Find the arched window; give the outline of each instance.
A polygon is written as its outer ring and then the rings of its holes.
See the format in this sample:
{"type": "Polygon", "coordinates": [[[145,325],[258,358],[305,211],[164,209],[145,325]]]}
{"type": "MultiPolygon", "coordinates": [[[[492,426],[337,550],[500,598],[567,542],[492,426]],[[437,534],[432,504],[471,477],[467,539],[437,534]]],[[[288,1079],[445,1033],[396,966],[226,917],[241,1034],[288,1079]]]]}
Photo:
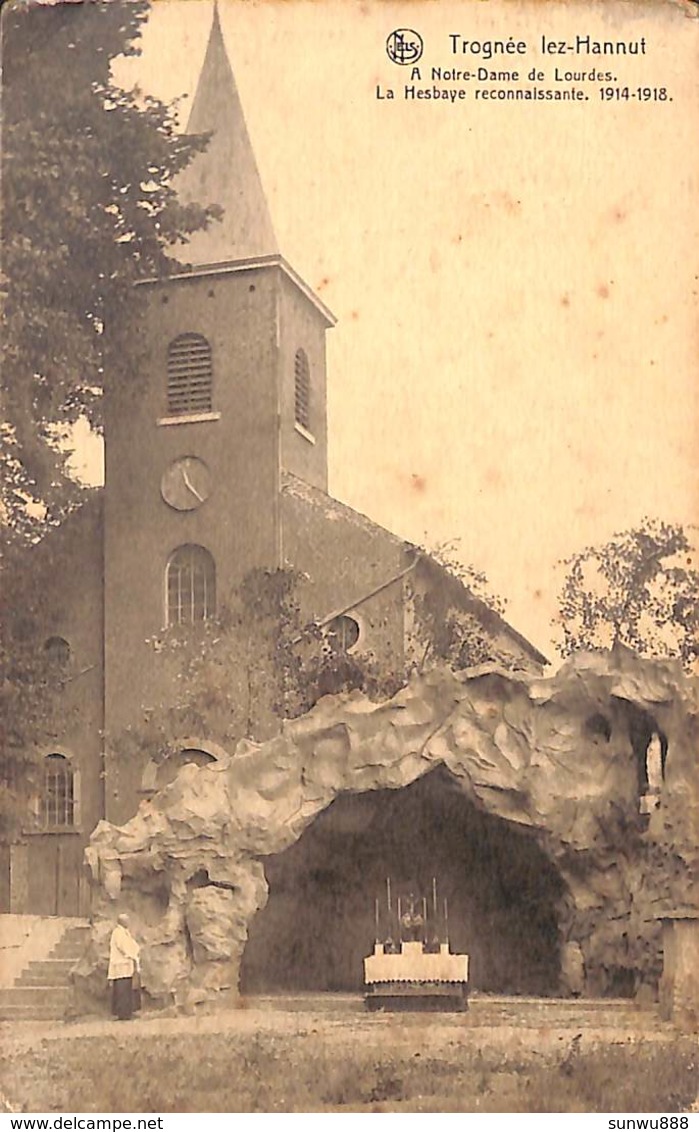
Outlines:
{"type": "Polygon", "coordinates": [[[212,412],[212,394],[213,372],[211,347],[207,339],[198,334],[186,333],[177,337],[169,344],[167,362],[167,390],[168,412],[173,415],[185,415],[212,412]]]}
{"type": "Polygon", "coordinates": [[[214,615],[216,606],[216,592],[215,563],[209,551],[199,545],[187,544],[176,549],[171,556],[167,568],[167,624],[171,626],[201,622],[214,615]]]}
{"type": "Polygon", "coordinates": [[[303,348],[296,351],[294,367],[295,387],[295,423],[310,432],[311,417],[310,369],[307,356],[303,348]]]}
{"type": "Polygon", "coordinates": [[[54,671],[62,671],[69,665],[71,649],[68,641],[59,636],[52,636],[47,639],[44,644],[45,657],[48,665],[54,671]]]}
{"type": "Polygon", "coordinates": [[[41,819],[43,827],[47,829],[73,827],[75,823],[76,813],[76,786],[74,773],[69,759],[58,753],[53,753],[46,756],[44,763],[44,777],[42,797],[41,819]]]}

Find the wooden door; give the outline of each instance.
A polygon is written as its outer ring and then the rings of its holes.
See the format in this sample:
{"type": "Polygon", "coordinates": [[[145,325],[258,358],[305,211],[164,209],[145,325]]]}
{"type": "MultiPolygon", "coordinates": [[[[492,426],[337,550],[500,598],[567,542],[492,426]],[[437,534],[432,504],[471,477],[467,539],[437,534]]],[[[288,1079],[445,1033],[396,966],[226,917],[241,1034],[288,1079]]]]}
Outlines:
{"type": "Polygon", "coordinates": [[[29,843],[28,900],[28,912],[32,914],[54,916],[77,916],[80,912],[80,880],[82,868],[82,846],[79,839],[73,835],[35,835],[29,843]]]}

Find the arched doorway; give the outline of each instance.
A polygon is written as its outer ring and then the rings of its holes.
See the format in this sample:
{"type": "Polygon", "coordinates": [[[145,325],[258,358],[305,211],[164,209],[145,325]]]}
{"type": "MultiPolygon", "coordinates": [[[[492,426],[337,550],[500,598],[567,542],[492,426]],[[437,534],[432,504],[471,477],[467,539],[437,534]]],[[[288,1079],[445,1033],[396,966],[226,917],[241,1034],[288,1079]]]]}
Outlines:
{"type": "Polygon", "coordinates": [[[466,797],[458,780],[440,767],[404,789],[341,795],[324,811],[293,846],[264,862],[270,892],[267,906],[253,918],[241,968],[241,987],[246,992],[293,990],[358,990],[362,983],[362,960],[374,943],[374,900],[384,892],[386,876],[391,876],[394,892],[412,890],[428,894],[435,875],[441,895],[448,897],[451,950],[470,953],[472,987],[502,993],[556,993],[559,985],[559,945],[556,908],[565,888],[562,881],[532,835],[503,820],[480,812],[466,797]]]}
{"type": "Polygon", "coordinates": [[[24,842],[13,849],[13,855],[25,854],[26,895],[20,906],[22,911],[42,916],[78,916],[84,908],[83,877],[83,843],[81,839],[80,772],[78,760],[67,750],[55,750],[45,754],[38,793],[34,799],[36,823],[24,842]]]}

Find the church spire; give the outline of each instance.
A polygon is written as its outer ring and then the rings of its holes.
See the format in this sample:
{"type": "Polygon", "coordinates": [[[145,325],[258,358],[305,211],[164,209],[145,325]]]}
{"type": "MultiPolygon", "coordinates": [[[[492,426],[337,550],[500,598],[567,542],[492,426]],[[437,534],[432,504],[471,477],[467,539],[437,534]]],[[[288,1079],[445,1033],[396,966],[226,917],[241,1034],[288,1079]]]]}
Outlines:
{"type": "Polygon", "coordinates": [[[194,234],[177,258],[197,266],[278,254],[277,243],[222,31],[218,3],[215,3],[211,31],[187,127],[188,134],[212,133],[207,149],[195,157],[179,179],[177,187],[178,195],[184,203],[219,204],[224,211],[222,219],[211,223],[208,229],[194,234]]]}

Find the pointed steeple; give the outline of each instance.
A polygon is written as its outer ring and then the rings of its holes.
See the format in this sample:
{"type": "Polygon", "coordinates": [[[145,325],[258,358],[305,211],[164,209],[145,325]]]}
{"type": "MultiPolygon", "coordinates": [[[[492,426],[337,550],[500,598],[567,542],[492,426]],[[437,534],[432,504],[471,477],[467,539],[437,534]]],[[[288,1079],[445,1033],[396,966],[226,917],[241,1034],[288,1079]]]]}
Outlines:
{"type": "Polygon", "coordinates": [[[177,255],[180,260],[197,266],[278,254],[278,248],[268,208],[222,31],[218,7],[216,2],[208,44],[187,127],[188,134],[212,133],[207,149],[196,156],[178,180],[177,191],[183,203],[218,204],[224,211],[223,219],[212,222],[207,230],[195,234],[177,255]]]}

